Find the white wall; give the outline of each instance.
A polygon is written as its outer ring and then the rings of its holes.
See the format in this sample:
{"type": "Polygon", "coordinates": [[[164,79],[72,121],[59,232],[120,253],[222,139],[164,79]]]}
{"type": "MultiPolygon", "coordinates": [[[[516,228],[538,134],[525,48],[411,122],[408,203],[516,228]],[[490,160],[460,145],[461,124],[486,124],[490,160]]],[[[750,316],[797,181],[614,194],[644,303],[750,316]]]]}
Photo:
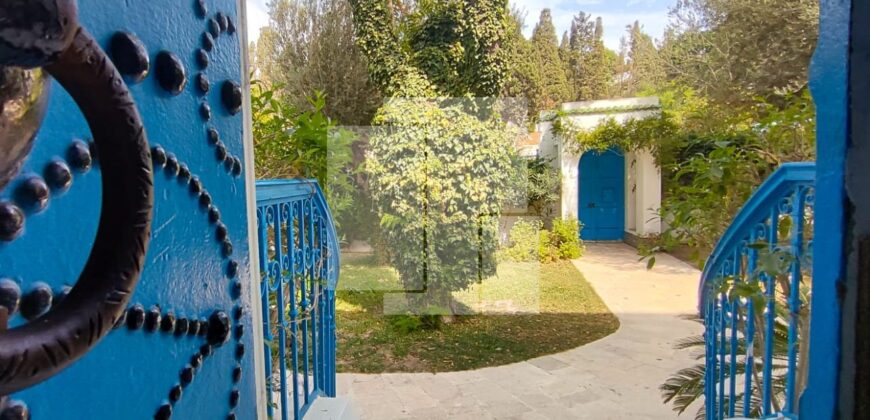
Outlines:
{"type": "MultiPolygon", "coordinates": [[[[660,206],[661,196],[661,175],[652,155],[646,151],[630,151],[625,155],[626,197],[626,216],[625,224],[626,230],[637,236],[647,236],[661,233],[661,223],[656,216],[660,206]]],[[[558,167],[562,174],[561,203],[558,216],[565,219],[578,217],[579,164],[580,156],[569,151],[553,133],[551,122],[538,123],[538,131],[542,131],[541,156],[554,158],[554,165],[558,167]]],[[[582,129],[592,129],[607,119],[612,118],[621,123],[631,119],[642,119],[659,114],[659,110],[631,110],[619,111],[618,108],[627,108],[659,105],[659,100],[655,97],[646,97],[569,103],[563,104],[561,110],[568,111],[582,109],[601,109],[603,112],[574,115],[567,117],[573,124],[582,129]]]]}

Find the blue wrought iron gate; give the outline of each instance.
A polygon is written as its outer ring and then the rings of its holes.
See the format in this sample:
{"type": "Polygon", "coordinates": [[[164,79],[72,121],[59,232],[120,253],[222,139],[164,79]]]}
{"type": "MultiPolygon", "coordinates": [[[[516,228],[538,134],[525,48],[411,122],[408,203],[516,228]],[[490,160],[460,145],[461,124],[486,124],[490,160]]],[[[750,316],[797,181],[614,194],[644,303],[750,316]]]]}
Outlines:
{"type": "Polygon", "coordinates": [[[0,410],[3,418],[64,419],[111,419],[161,418],[205,419],[256,418],[257,408],[252,322],[252,282],[249,246],[249,200],[253,197],[244,144],[246,71],[242,63],[243,9],[237,0],[78,1],[66,0],[5,1],[0,7],[0,20],[7,25],[0,39],[0,144],[5,154],[0,160],[0,410]]]}

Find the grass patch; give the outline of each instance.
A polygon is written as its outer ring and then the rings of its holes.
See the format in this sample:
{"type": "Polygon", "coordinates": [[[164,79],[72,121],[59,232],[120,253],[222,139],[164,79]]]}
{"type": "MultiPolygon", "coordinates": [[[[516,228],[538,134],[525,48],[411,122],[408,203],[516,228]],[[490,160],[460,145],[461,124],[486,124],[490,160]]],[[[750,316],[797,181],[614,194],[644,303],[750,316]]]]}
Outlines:
{"type": "Polygon", "coordinates": [[[397,316],[383,314],[384,294],[402,289],[396,271],[378,264],[370,257],[346,257],[343,261],[336,307],[338,343],[337,365],[339,372],[438,372],[464,370],[501,365],[568,350],[599,339],[615,332],[619,323],[570,261],[541,265],[534,263],[502,263],[497,275],[453,296],[460,302],[479,314],[457,316],[452,323],[443,325],[440,330],[420,330],[407,333],[396,327],[397,316]]]}

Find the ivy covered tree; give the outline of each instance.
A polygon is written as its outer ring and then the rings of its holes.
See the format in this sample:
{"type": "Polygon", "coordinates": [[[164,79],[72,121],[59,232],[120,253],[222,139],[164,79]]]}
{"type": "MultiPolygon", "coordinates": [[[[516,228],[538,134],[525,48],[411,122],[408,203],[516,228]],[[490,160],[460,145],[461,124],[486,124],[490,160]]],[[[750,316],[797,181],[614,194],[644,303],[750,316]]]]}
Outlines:
{"type": "Polygon", "coordinates": [[[394,3],[387,0],[351,0],[358,44],[368,60],[369,76],[387,97],[375,116],[366,168],[392,263],[399,273],[415,310],[454,309],[451,293],[494,273],[499,215],[512,163],[512,140],[493,100],[476,98],[493,98],[501,92],[507,75],[506,54],[507,3],[503,0],[420,2],[414,11],[406,14],[396,13],[394,3]]]}

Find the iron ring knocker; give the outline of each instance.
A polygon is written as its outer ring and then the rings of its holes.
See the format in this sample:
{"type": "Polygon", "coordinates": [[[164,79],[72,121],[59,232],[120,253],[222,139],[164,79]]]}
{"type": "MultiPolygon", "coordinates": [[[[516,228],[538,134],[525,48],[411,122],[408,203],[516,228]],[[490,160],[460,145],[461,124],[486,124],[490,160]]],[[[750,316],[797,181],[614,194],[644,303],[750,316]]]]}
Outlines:
{"type": "Polygon", "coordinates": [[[68,296],[44,315],[24,325],[0,332],[0,396],[7,395],[50,378],[84,355],[110,331],[125,309],[139,279],[150,238],[153,201],[153,178],[150,152],[143,125],[134,100],[120,74],[90,34],[77,23],[75,0],[7,0],[0,7],[0,66],[27,68],[43,67],[73,98],[87,121],[100,159],[102,194],[101,214],[94,244],[83,271],[68,296]]]}

